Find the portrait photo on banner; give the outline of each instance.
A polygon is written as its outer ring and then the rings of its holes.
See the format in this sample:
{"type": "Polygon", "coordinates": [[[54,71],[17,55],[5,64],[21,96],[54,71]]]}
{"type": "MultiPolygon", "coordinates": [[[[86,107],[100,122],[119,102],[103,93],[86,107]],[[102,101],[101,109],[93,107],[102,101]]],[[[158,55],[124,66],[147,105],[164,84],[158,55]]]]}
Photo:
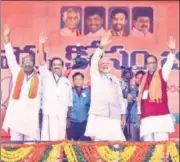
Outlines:
{"type": "Polygon", "coordinates": [[[103,36],[106,30],[106,20],[105,22],[106,18],[106,12],[104,7],[86,7],[84,13],[84,34],[87,36],[103,36]]]}
{"type": "Polygon", "coordinates": [[[135,37],[146,38],[151,38],[153,36],[154,32],[154,23],[153,12],[153,8],[151,7],[134,7],[132,10],[132,24],[131,35],[135,37]]]}
{"type": "Polygon", "coordinates": [[[109,32],[111,36],[115,36],[124,37],[129,36],[130,30],[130,23],[129,8],[127,7],[121,7],[117,6],[119,7],[110,7],[108,11],[108,26],[109,32]]]}
{"type": "Polygon", "coordinates": [[[82,30],[82,11],[81,7],[75,6],[63,6],[60,11],[60,32],[61,36],[81,36],[82,30]]]}

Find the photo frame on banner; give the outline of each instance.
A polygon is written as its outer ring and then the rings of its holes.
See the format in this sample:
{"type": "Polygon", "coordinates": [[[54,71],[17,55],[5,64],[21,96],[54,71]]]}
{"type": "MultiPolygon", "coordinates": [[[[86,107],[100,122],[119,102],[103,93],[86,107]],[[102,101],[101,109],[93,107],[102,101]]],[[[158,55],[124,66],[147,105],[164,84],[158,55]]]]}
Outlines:
{"type": "Polygon", "coordinates": [[[113,36],[125,37],[129,36],[130,32],[130,12],[128,7],[121,7],[117,6],[119,7],[110,7],[108,13],[108,27],[110,35],[113,36]]]}
{"type": "Polygon", "coordinates": [[[106,31],[106,20],[105,22],[106,18],[106,11],[104,7],[86,7],[84,13],[85,13],[84,16],[84,35],[89,36],[100,36],[104,35],[104,34],[106,31]]]}
{"type": "Polygon", "coordinates": [[[81,36],[82,32],[82,11],[81,7],[73,6],[64,6],[61,8],[60,15],[61,15],[60,22],[60,32],[61,36],[81,36]]]}
{"type": "Polygon", "coordinates": [[[153,36],[154,32],[154,23],[153,12],[153,8],[151,7],[134,7],[132,10],[132,24],[131,35],[135,37],[140,37],[145,38],[143,37],[149,38],[153,36]]]}

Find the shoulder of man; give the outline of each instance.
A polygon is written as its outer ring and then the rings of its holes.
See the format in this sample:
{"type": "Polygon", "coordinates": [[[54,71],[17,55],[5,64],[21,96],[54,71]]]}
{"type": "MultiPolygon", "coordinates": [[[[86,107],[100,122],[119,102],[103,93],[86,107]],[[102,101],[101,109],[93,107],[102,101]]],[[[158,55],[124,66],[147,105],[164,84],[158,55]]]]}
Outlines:
{"type": "Polygon", "coordinates": [[[69,79],[63,76],[62,77],[64,82],[67,86],[71,86],[71,83],[69,79]]]}

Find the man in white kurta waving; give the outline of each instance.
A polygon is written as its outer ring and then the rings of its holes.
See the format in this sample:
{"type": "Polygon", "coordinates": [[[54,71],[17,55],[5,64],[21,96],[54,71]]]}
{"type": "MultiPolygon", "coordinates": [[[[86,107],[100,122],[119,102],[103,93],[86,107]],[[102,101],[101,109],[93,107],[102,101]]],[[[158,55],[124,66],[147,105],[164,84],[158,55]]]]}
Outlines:
{"type": "Polygon", "coordinates": [[[10,29],[6,24],[5,26],[4,33],[5,51],[9,68],[12,74],[13,85],[11,95],[9,100],[9,104],[7,110],[3,126],[3,127],[7,132],[10,128],[11,141],[33,141],[38,140],[40,139],[39,124],[39,118],[40,98],[40,79],[37,73],[34,72],[34,62],[35,62],[32,56],[28,55],[22,58],[22,66],[19,66],[16,60],[16,58],[13,52],[13,49],[10,42],[10,29]]]}
{"type": "Polygon", "coordinates": [[[42,133],[41,140],[44,141],[52,141],[61,140],[65,138],[66,134],[66,129],[67,125],[66,125],[69,117],[68,113],[72,106],[72,87],[70,82],[67,78],[62,75],[64,63],[62,59],[58,57],[53,58],[50,63],[50,69],[49,71],[48,66],[44,58],[44,44],[46,43],[47,39],[46,35],[42,34],[41,34],[39,38],[39,51],[38,58],[40,66],[39,65],[39,70],[41,77],[42,75],[43,93],[43,114],[42,133]]]}
{"type": "Polygon", "coordinates": [[[125,118],[127,103],[123,97],[119,79],[111,73],[111,68],[112,64],[111,60],[107,57],[103,56],[103,50],[110,42],[108,34],[104,34],[106,35],[102,37],[100,45],[96,50],[92,57],[90,70],[91,80],[91,105],[85,135],[92,137],[96,141],[106,140],[110,141],[119,140],[125,141],[125,138],[122,129],[125,125],[125,118]]]}
{"type": "Polygon", "coordinates": [[[168,134],[174,132],[174,125],[170,111],[168,105],[167,85],[167,81],[173,65],[175,57],[175,42],[174,38],[170,37],[168,44],[168,45],[170,52],[167,58],[167,60],[163,66],[162,69],[158,69],[158,64],[156,56],[152,55],[149,55],[146,59],[146,64],[148,71],[144,76],[141,82],[140,87],[138,105],[139,103],[139,112],[141,115],[140,135],[144,140],[145,141],[163,141],[168,140],[168,134]]]}

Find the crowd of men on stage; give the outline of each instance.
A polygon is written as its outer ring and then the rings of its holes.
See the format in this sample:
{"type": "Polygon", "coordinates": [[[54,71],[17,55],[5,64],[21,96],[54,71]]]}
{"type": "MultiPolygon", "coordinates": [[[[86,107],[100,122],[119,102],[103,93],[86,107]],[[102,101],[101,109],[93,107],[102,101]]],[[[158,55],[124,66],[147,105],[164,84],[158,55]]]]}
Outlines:
{"type": "Polygon", "coordinates": [[[91,60],[90,71],[91,86],[84,88],[84,76],[82,72],[77,72],[72,75],[72,85],[68,77],[73,68],[69,69],[64,75],[63,72],[64,62],[60,57],[53,58],[49,66],[44,58],[44,47],[47,41],[46,35],[41,34],[39,38],[39,47],[37,57],[39,68],[35,68],[34,58],[30,55],[23,57],[21,66],[17,63],[10,40],[10,28],[5,24],[4,35],[5,51],[8,63],[13,79],[12,78],[13,85],[11,95],[4,122],[3,127],[6,131],[10,130],[11,140],[24,142],[29,141],[53,141],[65,139],[80,141],[124,141],[128,140],[135,141],[157,141],[168,140],[168,134],[174,132],[174,125],[171,113],[168,107],[167,85],[167,81],[172,68],[175,57],[175,40],[171,36],[167,45],[170,51],[166,62],[162,68],[158,70],[158,63],[157,58],[153,55],[149,55],[145,60],[147,72],[139,71],[135,74],[135,86],[129,88],[126,78],[120,79],[112,74],[112,62],[109,57],[102,54],[105,49],[111,42],[110,37],[106,32],[101,40],[99,47],[95,50],[91,60]],[[42,121],[42,129],[39,128],[39,112],[41,108],[43,116],[42,121]]]}

